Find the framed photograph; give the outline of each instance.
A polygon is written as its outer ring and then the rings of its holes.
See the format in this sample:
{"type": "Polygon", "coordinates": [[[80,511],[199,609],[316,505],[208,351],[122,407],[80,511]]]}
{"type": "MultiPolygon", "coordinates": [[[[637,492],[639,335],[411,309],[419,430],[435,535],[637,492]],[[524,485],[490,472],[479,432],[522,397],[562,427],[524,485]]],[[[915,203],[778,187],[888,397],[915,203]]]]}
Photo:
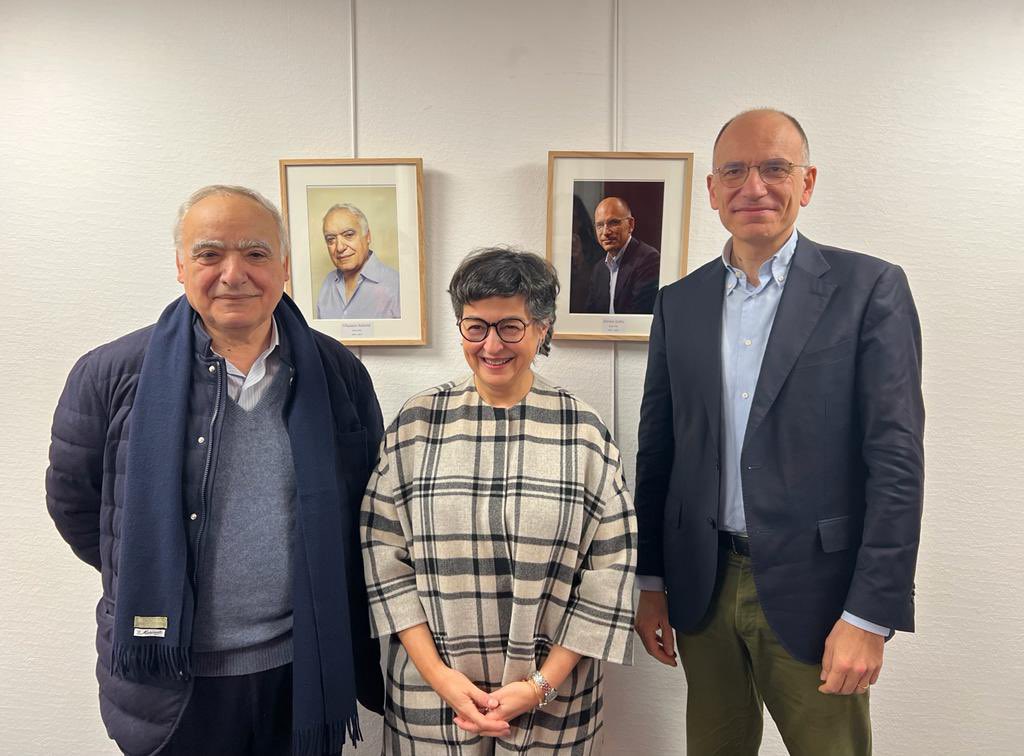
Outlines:
{"type": "Polygon", "coordinates": [[[426,343],[426,319],[423,246],[422,159],[290,159],[280,160],[281,204],[291,246],[291,272],[288,291],[312,327],[351,346],[374,345],[421,345],[426,343]]]}
{"type": "Polygon", "coordinates": [[[659,288],[680,278],[686,273],[693,166],[693,153],[551,151],[548,155],[547,257],[557,270],[562,287],[557,304],[555,339],[595,339],[645,341],[649,338],[654,300],[659,288]]]}

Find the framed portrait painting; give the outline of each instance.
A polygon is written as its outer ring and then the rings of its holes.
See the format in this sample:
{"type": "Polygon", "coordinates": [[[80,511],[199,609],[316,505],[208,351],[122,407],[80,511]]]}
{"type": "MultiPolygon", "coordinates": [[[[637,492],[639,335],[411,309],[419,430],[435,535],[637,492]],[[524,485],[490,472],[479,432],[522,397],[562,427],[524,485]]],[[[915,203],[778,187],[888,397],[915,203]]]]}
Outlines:
{"type": "Polygon", "coordinates": [[[548,157],[547,257],[557,270],[562,287],[557,304],[556,339],[648,340],[654,301],[658,289],[686,274],[693,164],[693,153],[552,151],[548,157]]]}
{"type": "Polygon", "coordinates": [[[422,159],[286,159],[280,161],[282,207],[291,245],[291,273],[288,291],[312,327],[349,345],[423,345],[426,333],[423,248],[422,159]]]}

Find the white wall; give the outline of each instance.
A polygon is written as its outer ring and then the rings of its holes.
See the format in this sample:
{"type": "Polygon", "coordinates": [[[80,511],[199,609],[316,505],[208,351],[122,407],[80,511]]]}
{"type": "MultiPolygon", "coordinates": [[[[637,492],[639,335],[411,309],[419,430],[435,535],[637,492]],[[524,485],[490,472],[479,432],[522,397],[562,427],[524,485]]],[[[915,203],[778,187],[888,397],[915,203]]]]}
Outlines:
{"type": "MultiPolygon", "coordinates": [[[[925,523],[918,577],[918,633],[894,639],[872,701],[878,754],[1002,754],[1019,751],[1024,605],[1018,514],[1024,488],[1019,439],[1024,416],[1020,396],[1024,205],[1024,11],[1018,2],[784,0],[717,4],[622,0],[621,148],[694,151],[696,166],[690,268],[718,254],[725,236],[702,190],[713,138],[724,119],[753,104],[782,107],[803,120],[820,176],[813,204],[802,212],[800,228],[816,240],[878,254],[904,266],[912,282],[924,329],[928,470],[925,523]]],[[[0,534],[3,684],[0,688],[0,753],[113,753],[97,716],[91,612],[99,591],[98,576],[72,556],[46,517],[42,488],[51,413],[69,367],[82,351],[149,322],[176,293],[169,228],[177,204],[196,186],[216,181],[247,184],[278,198],[278,158],[350,156],[349,7],[345,2],[143,2],[3,0],[0,9],[0,249],[6,280],[0,371],[5,420],[0,449],[0,486],[8,516],[0,534]]],[[[465,371],[442,289],[460,258],[474,246],[507,241],[544,251],[546,154],[549,149],[609,149],[612,145],[613,2],[362,1],[356,11],[356,124],[360,157],[422,155],[425,166],[429,347],[363,349],[388,416],[409,393],[465,371]]],[[[608,688],[608,754],[683,753],[683,676],[638,656],[635,668],[612,670],[608,688]]],[[[613,417],[631,478],[646,348],[561,342],[540,369],[613,417]]],[[[768,732],[764,753],[785,753],[775,733],[768,732]]]]}

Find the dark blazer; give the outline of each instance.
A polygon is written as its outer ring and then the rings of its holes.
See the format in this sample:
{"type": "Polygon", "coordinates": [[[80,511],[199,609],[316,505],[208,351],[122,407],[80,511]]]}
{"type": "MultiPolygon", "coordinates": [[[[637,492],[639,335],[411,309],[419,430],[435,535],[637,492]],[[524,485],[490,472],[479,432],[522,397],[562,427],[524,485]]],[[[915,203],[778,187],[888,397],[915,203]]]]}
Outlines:
{"type": "MultiPolygon", "coordinates": [[[[622,253],[622,260],[616,281],[615,298],[615,314],[652,314],[659,281],[660,257],[658,250],[633,236],[622,253]]],[[[586,308],[587,313],[610,313],[610,272],[603,258],[594,264],[586,308]]]]}
{"type": "MultiPolygon", "coordinates": [[[[903,269],[878,259],[814,243],[800,235],[763,360],[741,452],[744,507],[759,600],[772,629],[793,657],[809,663],[820,663],[825,638],[844,609],[864,619],[896,630],[913,631],[913,585],[922,509],[924,411],[921,390],[921,337],[917,314],[903,269]]],[[[697,628],[710,607],[718,566],[717,521],[719,509],[722,408],[721,331],[726,268],[718,258],[661,291],[655,304],[638,441],[636,504],[640,531],[638,575],[664,576],[672,626],[683,633],[697,628]]]]}

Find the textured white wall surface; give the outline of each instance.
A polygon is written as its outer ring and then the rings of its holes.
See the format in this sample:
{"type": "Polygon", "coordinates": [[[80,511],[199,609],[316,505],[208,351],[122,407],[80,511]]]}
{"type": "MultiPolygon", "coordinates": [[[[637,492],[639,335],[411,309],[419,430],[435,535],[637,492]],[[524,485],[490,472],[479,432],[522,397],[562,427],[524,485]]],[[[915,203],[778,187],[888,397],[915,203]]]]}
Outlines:
{"type": "MultiPolygon", "coordinates": [[[[0,534],[3,620],[0,647],[0,754],[115,753],[99,721],[93,667],[93,607],[99,593],[99,576],[72,556],[46,516],[42,488],[52,411],[68,370],[81,352],[151,321],[176,294],[170,226],[176,206],[192,189],[212,181],[251,185],[277,200],[279,157],[351,157],[353,104],[359,157],[420,156],[424,159],[429,346],[362,349],[388,418],[412,392],[466,372],[443,288],[462,255],[479,244],[512,243],[543,252],[547,150],[613,148],[614,4],[605,2],[367,0],[356,5],[355,101],[350,86],[350,13],[346,2],[110,2],[3,0],[0,7],[0,251],[6,280],[0,373],[4,412],[0,472],[6,520],[0,534]]],[[[1024,274],[1024,8],[1015,0],[965,4],[948,0],[686,3],[670,0],[621,0],[620,148],[695,152],[690,269],[717,255],[726,237],[703,190],[712,140],[722,122],[742,108],[772,104],[802,119],[820,175],[813,203],[801,213],[800,229],[816,240],[882,256],[906,268],[920,311],[924,334],[928,469],[924,528],[917,582],[918,634],[901,634],[887,647],[885,668],[872,700],[878,754],[1004,754],[1024,752],[1019,733],[1024,697],[1024,573],[1018,553],[1024,469],[1019,460],[1024,403],[1016,401],[1024,368],[1020,287],[1024,274]]],[[[610,671],[607,698],[607,754],[681,754],[686,687],[681,671],[661,668],[638,651],[635,666],[610,671]]],[[[631,479],[646,346],[560,342],[538,370],[591,402],[614,425],[631,479]]],[[[379,723],[367,716],[368,754],[377,750],[379,723]]],[[[769,724],[763,754],[786,752],[769,724]]]]}

